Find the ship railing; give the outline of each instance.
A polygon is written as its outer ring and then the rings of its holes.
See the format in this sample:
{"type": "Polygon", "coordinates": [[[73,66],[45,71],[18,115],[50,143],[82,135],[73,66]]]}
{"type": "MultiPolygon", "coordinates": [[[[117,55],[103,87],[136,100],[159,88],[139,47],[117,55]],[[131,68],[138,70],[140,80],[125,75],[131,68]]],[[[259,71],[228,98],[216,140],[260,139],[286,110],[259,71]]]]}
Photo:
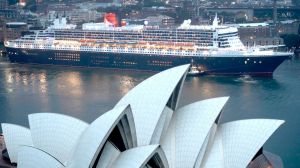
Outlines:
{"type": "Polygon", "coordinates": [[[157,50],[153,49],[133,48],[123,48],[109,47],[105,48],[99,47],[76,46],[67,45],[63,45],[43,44],[30,43],[24,44],[17,44],[15,42],[13,46],[19,48],[28,48],[28,47],[36,49],[45,49],[64,50],[68,50],[91,51],[110,52],[130,53],[138,53],[136,52],[143,54],[152,54],[171,55],[191,56],[195,56],[200,54],[199,53],[198,51],[188,51],[181,50],[183,51],[177,50],[167,50],[159,49],[157,50]]]}

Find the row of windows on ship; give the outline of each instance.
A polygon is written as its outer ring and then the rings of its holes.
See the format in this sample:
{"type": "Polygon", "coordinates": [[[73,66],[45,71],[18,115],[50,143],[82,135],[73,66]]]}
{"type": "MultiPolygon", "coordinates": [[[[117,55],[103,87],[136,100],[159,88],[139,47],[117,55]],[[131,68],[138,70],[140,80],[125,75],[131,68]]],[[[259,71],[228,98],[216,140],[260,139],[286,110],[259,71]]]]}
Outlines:
{"type": "MultiPolygon", "coordinates": [[[[54,60],[65,61],[72,61],[79,62],[80,60],[80,54],[78,53],[55,53],[54,56],[54,60]]],[[[51,60],[53,58],[49,57],[51,58],[47,58],[51,60]]]]}
{"type": "MultiPolygon", "coordinates": [[[[198,36],[193,37],[187,36],[103,36],[99,37],[93,36],[89,37],[83,36],[82,37],[76,36],[56,36],[55,39],[74,40],[79,40],[83,39],[90,40],[102,40],[100,41],[109,40],[134,40],[141,41],[139,40],[150,41],[171,41],[169,40],[178,41],[196,41],[200,42],[205,41],[212,41],[213,36],[208,37],[198,36]]],[[[44,40],[49,40],[50,37],[36,36],[35,38],[23,37],[22,40],[37,40],[35,39],[44,40]]]]}
{"type": "Polygon", "coordinates": [[[154,30],[136,31],[128,31],[124,30],[120,31],[110,30],[92,31],[83,30],[75,31],[77,30],[72,31],[66,30],[57,30],[50,32],[40,32],[38,33],[49,34],[75,34],[79,35],[84,34],[91,34],[95,35],[100,34],[109,34],[113,33],[118,34],[132,34],[136,33],[155,34],[167,34],[171,33],[176,34],[190,34],[194,33],[201,34],[212,34],[217,31],[212,31],[190,30],[177,30],[179,29],[173,30],[169,30],[154,30]]]}
{"type": "MultiPolygon", "coordinates": [[[[68,35],[64,36],[46,37],[45,36],[25,37],[24,37],[21,39],[28,40],[43,39],[48,40],[49,38],[62,39],[68,40],[67,39],[73,40],[76,39],[93,39],[100,40],[104,39],[111,40],[136,40],[155,41],[165,41],[174,40],[179,41],[177,40],[182,40],[187,41],[185,40],[192,41],[204,41],[206,40],[211,41],[213,37],[214,36],[199,36],[195,35],[187,36],[172,36],[168,35],[162,36],[154,36],[138,35],[118,36],[113,35],[103,36],[105,35],[97,36],[66,36],[68,35]]],[[[223,38],[228,37],[236,37],[234,36],[222,36],[223,38]]]]}
{"type": "MultiPolygon", "coordinates": [[[[107,48],[112,49],[122,50],[127,49],[132,49],[132,50],[136,49],[140,49],[147,48],[155,50],[159,49],[163,49],[174,50],[174,46],[178,49],[182,50],[187,47],[185,46],[180,46],[180,44],[174,43],[175,44],[169,46],[159,45],[152,45],[154,46],[148,45],[143,45],[135,44],[131,45],[115,44],[117,43],[112,44],[100,43],[102,44],[96,43],[98,44],[90,43],[74,44],[67,44],[65,41],[63,45],[57,44],[53,44],[49,43],[47,44],[43,44],[27,43],[17,42],[16,44],[15,42],[15,47],[24,48],[33,48],[44,49],[42,48],[49,49],[54,49],[52,48],[59,49],[70,49],[79,48],[85,50],[98,49],[102,49],[102,50],[107,48]]],[[[213,43],[200,43],[202,44],[198,44],[194,47],[209,47],[213,46],[213,43]]],[[[220,42],[226,44],[229,42],[220,42]]],[[[188,48],[193,47],[195,46],[188,46],[188,48]]]]}
{"type": "MultiPolygon", "coordinates": [[[[177,37],[211,37],[214,35],[210,34],[209,35],[203,34],[137,34],[139,33],[133,34],[116,34],[110,33],[112,34],[82,34],[78,35],[74,34],[57,34],[54,36],[53,37],[88,37],[94,38],[99,37],[112,37],[110,36],[119,37],[128,37],[132,36],[137,37],[170,37],[168,36],[177,37]]],[[[52,36],[48,36],[38,35],[40,37],[50,37],[52,36]]],[[[227,36],[229,35],[225,35],[223,36],[227,36]]],[[[231,35],[229,36],[234,36],[232,35],[231,35]]]]}
{"type": "MultiPolygon", "coordinates": [[[[75,53],[55,53],[53,58],[49,57],[48,59],[50,60],[54,59],[56,61],[64,61],[79,62],[80,60],[80,55],[75,53]]],[[[152,60],[151,61],[147,61],[147,64],[153,66],[161,66],[166,67],[172,66],[173,62],[171,61],[152,60]]],[[[91,63],[94,64],[105,64],[109,63],[109,57],[105,56],[99,56],[95,57],[91,57],[91,63]]],[[[116,60],[112,63],[117,66],[123,65],[121,66],[131,66],[136,65],[139,63],[132,61],[128,61],[116,60]]]]}
{"type": "MultiPolygon", "coordinates": [[[[169,38],[175,38],[179,39],[184,38],[191,38],[195,37],[198,39],[202,37],[203,38],[211,38],[213,37],[213,33],[201,32],[195,32],[181,33],[169,31],[168,32],[160,33],[147,32],[143,33],[133,32],[129,33],[119,32],[102,32],[98,33],[94,32],[77,32],[79,33],[73,32],[59,32],[59,31],[54,34],[43,33],[37,34],[37,37],[44,38],[48,38],[52,37],[52,38],[56,37],[60,37],[81,38],[97,38],[95,39],[102,38],[106,38],[104,37],[113,38],[111,37],[118,38],[131,38],[135,37],[140,39],[141,38],[156,38],[156,37],[160,39],[169,38]]],[[[237,32],[231,32],[227,33],[217,34],[221,37],[232,37],[237,36],[237,32]]]]}
{"type": "MultiPolygon", "coordinates": [[[[147,61],[147,65],[156,66],[166,67],[170,67],[174,64],[173,63],[172,61],[164,61],[155,60],[151,61],[147,61]]],[[[113,61],[113,65],[118,66],[134,66],[138,64],[137,62],[129,61],[125,61],[119,60],[121,61],[113,61]]],[[[104,64],[108,64],[111,63],[107,60],[96,59],[92,59],[91,62],[93,64],[97,64],[99,65],[104,64]]]]}
{"type": "MultiPolygon", "coordinates": [[[[72,41],[79,40],[77,41],[84,40],[93,40],[97,42],[109,42],[113,41],[118,42],[120,43],[129,41],[129,40],[133,42],[145,41],[152,42],[192,42],[200,44],[203,43],[208,43],[213,41],[213,39],[211,38],[187,38],[189,37],[183,38],[178,38],[172,37],[162,38],[158,37],[154,38],[155,37],[145,38],[139,38],[131,37],[123,38],[125,37],[120,38],[116,38],[108,37],[98,39],[92,38],[77,38],[61,37],[57,37],[56,40],[68,40],[72,41]]],[[[44,40],[43,38],[39,38],[35,40],[44,40]]]]}
{"type": "MultiPolygon", "coordinates": [[[[96,43],[105,44],[114,43],[118,44],[135,43],[139,43],[140,41],[152,43],[150,42],[156,42],[179,43],[194,43],[198,44],[207,43],[211,43],[212,41],[212,39],[202,39],[198,40],[188,39],[140,39],[129,38],[125,39],[106,39],[92,40],[91,38],[91,41],[95,41],[96,43]]],[[[90,43],[88,39],[76,39],[60,38],[56,38],[56,40],[62,40],[66,41],[75,42],[88,41],[88,43],[90,43]]],[[[39,40],[44,40],[42,39],[36,39],[39,40]]]]}
{"type": "MultiPolygon", "coordinates": [[[[155,54],[168,55],[177,54],[175,55],[180,55],[185,56],[183,55],[193,56],[197,55],[196,53],[192,53],[192,51],[185,51],[184,53],[182,52],[178,52],[176,53],[168,51],[164,52],[160,51],[162,52],[148,51],[143,51],[143,54],[155,54]]],[[[57,56],[62,58],[60,59],[65,59],[64,56],[63,54],[63,56],[57,56]]],[[[87,49],[86,51],[88,51],[87,49]]]]}
{"type": "MultiPolygon", "coordinates": [[[[210,35],[218,32],[213,32],[195,31],[176,31],[172,30],[164,31],[128,31],[115,31],[111,30],[107,31],[103,31],[99,30],[101,31],[65,31],[55,31],[54,34],[50,34],[46,32],[38,33],[41,34],[55,35],[60,34],[68,34],[85,35],[90,35],[107,34],[183,34],[187,35],[188,34],[199,34],[210,35]]],[[[236,32],[234,31],[232,32],[228,32],[231,33],[236,32]]]]}
{"type": "MultiPolygon", "coordinates": [[[[105,49],[107,50],[97,50],[100,51],[109,52],[114,51],[126,53],[137,53],[138,50],[138,54],[139,53],[146,54],[153,54],[170,55],[174,55],[191,56],[195,56],[199,54],[199,53],[194,52],[193,50],[178,51],[170,50],[153,50],[143,49],[137,50],[133,49],[123,50],[124,49],[114,50],[109,50],[105,49]]],[[[81,49],[81,51],[92,51],[94,50],[86,49],[81,49]]],[[[203,55],[208,55],[209,53],[207,52],[206,54],[204,51],[203,55]]],[[[62,49],[68,49],[66,48],[59,48],[62,49]]]]}
{"type": "MultiPolygon", "coordinates": [[[[210,36],[198,34],[183,35],[165,34],[154,35],[142,34],[107,34],[87,35],[83,35],[63,34],[58,34],[52,37],[53,38],[60,39],[58,38],[67,39],[67,38],[74,39],[107,39],[124,40],[133,39],[138,40],[142,39],[152,41],[156,40],[158,41],[171,40],[169,39],[176,40],[187,40],[192,41],[190,40],[197,41],[203,41],[208,40],[212,41],[213,35],[208,35],[210,36]]],[[[221,38],[238,37],[237,33],[227,33],[223,34],[218,34],[219,38],[221,38]]],[[[40,39],[51,38],[51,37],[43,35],[38,34],[36,37],[40,39]]]]}
{"type": "MultiPolygon", "coordinates": [[[[186,34],[180,33],[171,32],[161,33],[116,33],[114,32],[104,33],[100,32],[102,33],[56,33],[55,35],[51,36],[42,34],[38,34],[38,36],[43,37],[86,37],[95,38],[100,37],[98,38],[107,37],[151,37],[162,37],[160,38],[167,37],[204,37],[209,38],[213,37],[213,33],[208,33],[210,34],[204,33],[184,33],[186,34]]],[[[218,33],[218,36],[229,37],[237,36],[238,34],[238,32],[232,32],[230,33],[218,33]]]]}
{"type": "MultiPolygon", "coordinates": [[[[185,37],[179,38],[181,37],[176,37],[168,36],[164,38],[160,37],[146,37],[148,38],[142,37],[133,37],[135,36],[127,37],[110,37],[108,36],[106,37],[97,38],[93,37],[78,37],[74,38],[70,37],[57,37],[54,39],[59,40],[96,40],[101,42],[102,41],[108,41],[106,42],[113,41],[129,41],[127,40],[136,41],[160,41],[175,42],[173,41],[180,42],[189,42],[202,43],[209,42],[213,41],[213,38],[207,38],[189,37],[185,37]]],[[[44,40],[44,38],[36,38],[39,40],[44,40]]]]}
{"type": "Polygon", "coordinates": [[[204,37],[176,37],[168,36],[164,38],[160,37],[136,37],[132,36],[128,37],[116,37],[108,36],[99,38],[91,37],[77,37],[61,36],[54,38],[56,39],[49,40],[49,38],[46,38],[37,36],[36,38],[31,38],[23,37],[19,40],[29,41],[40,40],[45,40],[49,41],[56,40],[67,40],[71,41],[78,40],[91,40],[103,42],[108,41],[106,42],[113,41],[156,41],[164,41],[191,42],[209,42],[213,40],[213,39],[211,36],[210,38],[204,37]]]}
{"type": "MultiPolygon", "coordinates": [[[[79,46],[69,45],[58,45],[46,44],[42,45],[38,44],[20,43],[16,43],[16,47],[24,48],[28,48],[47,49],[54,49],[52,48],[59,49],[76,49],[84,50],[88,51],[96,49],[97,50],[102,50],[106,51],[115,50],[134,51],[138,50],[147,51],[149,50],[154,52],[157,51],[163,51],[163,47],[164,48],[169,51],[176,51],[176,49],[164,47],[163,46],[158,49],[154,48],[145,48],[146,46],[125,47],[120,47],[116,46],[114,47],[110,46],[108,47],[104,47],[97,45],[83,45],[79,46]]],[[[206,47],[213,46],[213,44],[211,42],[210,44],[206,44],[198,45],[198,47],[206,47]]],[[[219,44],[229,44],[226,42],[222,43],[219,44]]],[[[179,48],[180,51],[184,50],[183,48],[179,48]]],[[[190,48],[189,47],[186,51],[190,51],[188,49],[192,49],[190,48]]],[[[179,47],[181,46],[177,46],[175,47],[179,47]]]]}

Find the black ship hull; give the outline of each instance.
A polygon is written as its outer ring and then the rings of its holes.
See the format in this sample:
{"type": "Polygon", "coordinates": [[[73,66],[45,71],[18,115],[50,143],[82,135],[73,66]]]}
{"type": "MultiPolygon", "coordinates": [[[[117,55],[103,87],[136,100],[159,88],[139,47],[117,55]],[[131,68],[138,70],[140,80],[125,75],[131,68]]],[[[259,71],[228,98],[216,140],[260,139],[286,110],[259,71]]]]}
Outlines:
{"type": "Polygon", "coordinates": [[[34,64],[63,65],[71,66],[94,67],[135,70],[154,71],[161,71],[173,67],[185,64],[191,64],[197,67],[202,74],[227,75],[241,75],[264,76],[272,76],[274,70],[285,60],[290,56],[287,54],[272,56],[248,56],[250,57],[242,56],[207,56],[203,57],[189,56],[173,56],[146,54],[117,53],[82,51],[60,50],[27,49],[19,48],[11,48],[7,47],[7,54],[10,61],[15,63],[34,64]]]}

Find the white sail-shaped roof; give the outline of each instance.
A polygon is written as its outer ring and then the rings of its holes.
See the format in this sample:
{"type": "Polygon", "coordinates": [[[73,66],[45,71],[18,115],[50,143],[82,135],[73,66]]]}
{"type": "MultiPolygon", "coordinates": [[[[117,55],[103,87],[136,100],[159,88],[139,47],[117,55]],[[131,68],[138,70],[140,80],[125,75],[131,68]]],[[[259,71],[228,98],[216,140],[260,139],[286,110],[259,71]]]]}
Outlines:
{"type": "Polygon", "coordinates": [[[68,116],[60,114],[50,113],[38,113],[34,114],[29,114],[29,122],[33,143],[34,146],[48,153],[58,159],[62,164],[66,165],[70,158],[73,152],[73,150],[77,144],[77,142],[83,131],[87,128],[88,124],[78,119],[68,116]]]}
{"type": "Polygon", "coordinates": [[[18,155],[18,168],[63,168],[63,165],[56,159],[50,155],[43,151],[36,148],[27,146],[24,146],[20,148],[20,151],[18,155]]]}
{"type": "Polygon", "coordinates": [[[165,135],[167,131],[169,125],[173,114],[173,110],[166,106],[163,111],[161,116],[157,124],[154,132],[152,136],[151,143],[152,144],[156,144],[160,142],[161,136],[161,135],[165,135]]]}
{"type": "Polygon", "coordinates": [[[145,167],[145,166],[150,159],[156,154],[158,154],[161,160],[164,167],[167,168],[168,168],[167,160],[166,159],[163,152],[159,146],[160,145],[146,145],[148,146],[143,146],[130,149],[123,152],[120,155],[116,160],[112,166],[111,168],[140,168],[145,167]]]}
{"type": "Polygon", "coordinates": [[[210,130],[212,126],[217,118],[228,99],[228,97],[222,97],[220,98],[209,99],[190,104],[179,109],[175,112],[171,121],[171,125],[168,130],[170,133],[165,136],[161,142],[163,150],[166,152],[168,159],[169,163],[174,167],[193,167],[201,150],[203,145],[206,145],[205,141],[209,135],[210,130]]]}
{"type": "MultiPolygon", "coordinates": [[[[138,85],[130,91],[117,103],[116,107],[124,105],[130,104],[132,109],[133,115],[135,122],[138,145],[149,145],[154,134],[157,136],[154,132],[164,109],[166,105],[177,85],[177,91],[173,101],[177,104],[178,99],[176,98],[180,97],[181,84],[185,78],[189,65],[183,65],[163,71],[147,79],[138,85]]],[[[177,105],[173,106],[176,108],[177,105]]]]}
{"type": "Polygon", "coordinates": [[[105,145],[102,152],[98,163],[96,168],[108,168],[112,166],[112,165],[118,157],[120,155],[121,151],[115,147],[112,143],[108,141],[105,145]]]}
{"type": "Polygon", "coordinates": [[[205,154],[212,144],[214,138],[216,133],[217,128],[217,124],[215,123],[214,123],[211,128],[209,132],[209,133],[205,139],[204,143],[203,143],[199,153],[196,160],[194,167],[200,168],[202,163],[204,159],[205,154]]]}
{"type": "Polygon", "coordinates": [[[207,168],[214,167],[221,167],[228,168],[226,167],[235,168],[245,168],[250,162],[257,152],[263,145],[267,140],[284,121],[280,120],[262,119],[253,119],[249,120],[243,120],[226,123],[219,126],[212,148],[208,153],[207,159],[202,166],[207,168]]]}
{"type": "Polygon", "coordinates": [[[32,142],[30,130],[28,128],[17,125],[12,124],[2,123],[1,125],[2,127],[4,138],[6,146],[10,160],[13,163],[17,163],[18,159],[18,152],[20,147],[25,145],[30,146],[32,146],[32,142]]]}
{"type": "MultiPolygon", "coordinates": [[[[206,150],[206,153],[203,158],[201,164],[201,168],[213,168],[211,167],[218,168],[225,168],[224,161],[224,154],[222,140],[222,132],[220,131],[216,131],[214,137],[214,139],[211,139],[211,141],[206,150]]],[[[216,125],[215,125],[216,127],[218,126],[216,125]]]]}
{"type": "Polygon", "coordinates": [[[67,167],[78,168],[88,167],[95,163],[96,159],[100,152],[100,151],[104,146],[110,134],[122,118],[126,115],[129,120],[131,133],[133,140],[133,146],[136,146],[136,138],[134,129],[134,123],[131,111],[130,106],[126,105],[127,106],[122,106],[113,109],[105,113],[91,123],[89,127],[85,131],[82,135],[75,150],[73,157],[73,162],[67,167]]]}

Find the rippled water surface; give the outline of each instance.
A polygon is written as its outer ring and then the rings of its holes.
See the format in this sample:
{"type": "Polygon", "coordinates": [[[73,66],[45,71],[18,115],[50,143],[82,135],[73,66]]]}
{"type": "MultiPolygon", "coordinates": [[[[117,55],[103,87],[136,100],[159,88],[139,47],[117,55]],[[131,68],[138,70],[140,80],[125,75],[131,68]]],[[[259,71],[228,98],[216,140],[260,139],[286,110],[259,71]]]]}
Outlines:
{"type": "MultiPolygon", "coordinates": [[[[27,115],[32,113],[43,112],[50,112],[66,114],[90,122],[100,115],[114,106],[120,98],[132,88],[152,74],[148,73],[82,68],[38,66],[13,64],[6,61],[2,58],[0,62],[0,123],[7,122],[28,126],[27,115]]],[[[239,77],[220,77],[214,76],[188,77],[185,82],[180,103],[181,106],[195,101],[210,98],[224,96],[230,96],[229,101],[223,109],[222,122],[226,122],[239,119],[262,118],[267,118],[282,119],[286,121],[284,125],[273,135],[265,145],[265,149],[281,156],[286,168],[300,167],[300,63],[299,56],[293,59],[285,61],[275,72],[273,78],[253,78],[249,76],[239,77]]]]}

